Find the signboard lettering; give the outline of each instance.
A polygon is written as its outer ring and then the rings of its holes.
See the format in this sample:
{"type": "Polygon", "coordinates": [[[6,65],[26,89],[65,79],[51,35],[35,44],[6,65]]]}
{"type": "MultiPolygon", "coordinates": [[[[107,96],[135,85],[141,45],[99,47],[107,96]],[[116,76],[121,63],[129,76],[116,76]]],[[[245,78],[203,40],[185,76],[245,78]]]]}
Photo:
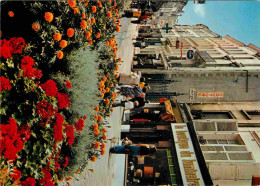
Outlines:
{"type": "Polygon", "coordinates": [[[224,96],[224,92],[197,92],[197,97],[204,98],[223,98],[224,96]]]}

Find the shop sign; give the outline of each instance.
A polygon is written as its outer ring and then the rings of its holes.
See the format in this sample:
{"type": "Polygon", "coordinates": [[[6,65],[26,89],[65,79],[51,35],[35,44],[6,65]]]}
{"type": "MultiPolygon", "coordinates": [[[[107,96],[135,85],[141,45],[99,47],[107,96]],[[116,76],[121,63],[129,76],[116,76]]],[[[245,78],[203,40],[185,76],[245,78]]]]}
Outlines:
{"type": "Polygon", "coordinates": [[[187,53],[187,59],[193,59],[194,55],[194,51],[192,50],[188,50],[187,53]]]}
{"type": "Polygon", "coordinates": [[[197,97],[204,98],[223,98],[224,96],[224,92],[220,91],[222,92],[197,92],[197,97]]]}
{"type": "Polygon", "coordinates": [[[195,88],[190,88],[190,92],[189,99],[190,101],[194,101],[195,100],[196,90],[195,88]]]}

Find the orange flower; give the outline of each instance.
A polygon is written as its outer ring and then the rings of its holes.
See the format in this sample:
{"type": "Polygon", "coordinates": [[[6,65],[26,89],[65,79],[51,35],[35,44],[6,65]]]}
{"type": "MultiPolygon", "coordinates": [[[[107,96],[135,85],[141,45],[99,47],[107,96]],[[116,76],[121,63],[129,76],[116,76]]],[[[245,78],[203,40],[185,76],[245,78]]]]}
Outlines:
{"type": "Polygon", "coordinates": [[[78,168],[76,172],[76,174],[79,174],[80,173],[80,169],[78,168]]]}
{"type": "Polygon", "coordinates": [[[109,99],[105,99],[107,100],[105,101],[107,105],[111,102],[110,101],[109,99]]]}
{"type": "Polygon", "coordinates": [[[115,85],[112,83],[110,83],[109,86],[112,87],[115,85]]]}
{"type": "Polygon", "coordinates": [[[94,154],[91,158],[91,161],[94,162],[96,161],[96,156],[94,154]]]}
{"type": "Polygon", "coordinates": [[[82,18],[85,19],[86,19],[86,14],[84,13],[82,13],[82,18]]]}
{"type": "Polygon", "coordinates": [[[113,18],[114,22],[116,22],[116,17],[113,18]]]}
{"type": "Polygon", "coordinates": [[[102,4],[99,0],[97,3],[99,7],[102,7],[102,4]]]}
{"type": "Polygon", "coordinates": [[[90,173],[94,173],[94,169],[88,169],[92,172],[90,173]]]}
{"type": "Polygon", "coordinates": [[[106,133],[108,131],[106,130],[108,129],[104,128],[102,129],[103,133],[106,133]]]}
{"type": "Polygon", "coordinates": [[[69,28],[67,31],[68,38],[69,37],[73,37],[75,32],[73,28],[69,28]]]}
{"type": "Polygon", "coordinates": [[[118,13],[118,9],[115,9],[115,12],[118,13]]]}
{"type": "Polygon", "coordinates": [[[54,40],[59,41],[61,40],[62,36],[60,33],[55,33],[53,36],[54,40]]]}
{"type": "Polygon", "coordinates": [[[120,27],[118,26],[116,26],[116,32],[119,32],[120,31],[120,27]]]}
{"type": "Polygon", "coordinates": [[[114,56],[117,57],[117,53],[115,52],[114,51],[114,56]]]}
{"type": "Polygon", "coordinates": [[[89,39],[89,44],[92,45],[93,43],[92,39],[89,39]]]}
{"type": "Polygon", "coordinates": [[[101,121],[103,120],[101,119],[103,119],[101,115],[98,115],[98,120],[101,121]]]}
{"type": "Polygon", "coordinates": [[[105,111],[107,110],[103,109],[103,113],[107,112],[105,111]]]}
{"type": "Polygon", "coordinates": [[[94,123],[93,126],[94,129],[98,129],[98,123],[94,123]]]}
{"type": "Polygon", "coordinates": [[[39,31],[40,29],[41,28],[39,23],[35,22],[32,24],[32,29],[36,31],[39,31]]]}
{"type": "Polygon", "coordinates": [[[64,180],[69,181],[72,179],[70,175],[69,177],[68,177],[64,180]]]}
{"type": "Polygon", "coordinates": [[[77,8],[73,8],[74,12],[74,14],[78,14],[79,13],[79,9],[77,8]]]}
{"type": "Polygon", "coordinates": [[[8,11],[9,18],[10,17],[14,17],[14,12],[12,11],[8,11]]]}
{"type": "Polygon", "coordinates": [[[96,34],[96,38],[100,38],[101,34],[99,32],[96,34]]]}
{"type": "Polygon", "coordinates": [[[86,39],[90,38],[91,34],[89,31],[86,31],[85,33],[85,37],[86,39]]]}
{"type": "Polygon", "coordinates": [[[92,12],[95,13],[96,13],[96,6],[92,6],[92,12]]]}
{"type": "Polygon", "coordinates": [[[117,6],[116,0],[114,3],[114,6],[117,6]]]}
{"type": "Polygon", "coordinates": [[[118,78],[119,76],[119,74],[116,74],[115,77],[118,78]]]}
{"type": "Polygon", "coordinates": [[[58,51],[57,56],[58,59],[62,59],[64,55],[62,51],[58,51]]]}
{"type": "Polygon", "coordinates": [[[109,77],[109,73],[105,74],[107,75],[102,79],[105,83],[107,81],[107,77],[109,77]]]}
{"type": "Polygon", "coordinates": [[[115,99],[112,99],[112,103],[115,103],[115,99]]]}
{"type": "Polygon", "coordinates": [[[106,41],[106,45],[109,46],[109,41],[106,41]]]}
{"type": "Polygon", "coordinates": [[[91,23],[91,19],[89,17],[88,21],[90,25],[91,23]]]}
{"type": "Polygon", "coordinates": [[[113,110],[115,109],[111,108],[111,112],[115,111],[113,110]]]}
{"type": "Polygon", "coordinates": [[[101,93],[100,97],[103,98],[104,97],[104,93],[101,93]]]}
{"type": "Polygon", "coordinates": [[[94,24],[95,24],[95,20],[94,16],[91,20],[91,23],[94,24]]]}
{"type": "Polygon", "coordinates": [[[107,135],[103,134],[105,135],[102,136],[103,140],[107,140],[107,135]]]}
{"type": "Polygon", "coordinates": [[[100,132],[98,128],[95,128],[94,131],[94,135],[96,136],[100,134],[100,132]]]}
{"type": "Polygon", "coordinates": [[[100,147],[100,142],[97,142],[96,140],[94,147],[95,149],[99,149],[100,147]]]}
{"type": "Polygon", "coordinates": [[[100,153],[101,156],[105,155],[105,149],[101,149],[101,155],[100,153]]]}
{"type": "Polygon", "coordinates": [[[116,15],[116,19],[119,19],[119,15],[117,13],[116,15]]]}
{"type": "Polygon", "coordinates": [[[107,93],[111,90],[110,89],[109,87],[106,87],[106,91],[107,93]]]}
{"type": "Polygon", "coordinates": [[[108,117],[111,117],[111,114],[109,113],[108,117]]]}
{"type": "Polygon", "coordinates": [[[95,111],[98,112],[99,110],[99,106],[95,106],[95,111]]]}
{"type": "Polygon", "coordinates": [[[80,23],[80,27],[83,29],[86,29],[87,27],[87,22],[84,20],[83,19],[80,23]]]}
{"type": "Polygon", "coordinates": [[[110,11],[107,12],[107,17],[110,18],[112,17],[112,15],[110,11]]]}
{"type": "Polygon", "coordinates": [[[96,115],[95,114],[94,119],[98,120],[98,115],[96,115]]]}
{"type": "Polygon", "coordinates": [[[69,6],[72,8],[76,7],[76,1],[68,1],[69,6]]]}
{"type": "Polygon", "coordinates": [[[101,145],[101,149],[105,149],[106,147],[106,146],[105,142],[102,142],[101,145]]]}
{"type": "Polygon", "coordinates": [[[85,6],[88,6],[88,2],[89,1],[85,2],[85,6]]]}
{"type": "Polygon", "coordinates": [[[67,41],[65,40],[61,40],[60,42],[60,46],[61,48],[65,48],[67,45],[67,41]]]}
{"type": "Polygon", "coordinates": [[[121,62],[122,60],[121,56],[120,58],[119,56],[118,61],[121,62]]]}
{"type": "Polygon", "coordinates": [[[46,12],[44,17],[46,21],[51,22],[52,22],[52,21],[54,17],[52,13],[50,12],[46,12]]]}

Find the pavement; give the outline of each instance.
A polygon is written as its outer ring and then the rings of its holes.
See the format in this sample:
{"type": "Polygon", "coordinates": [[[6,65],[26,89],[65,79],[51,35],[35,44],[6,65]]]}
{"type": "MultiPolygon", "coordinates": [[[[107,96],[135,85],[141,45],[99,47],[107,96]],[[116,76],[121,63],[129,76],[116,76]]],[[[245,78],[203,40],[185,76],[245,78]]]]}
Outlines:
{"type": "MultiPolygon", "coordinates": [[[[125,159],[125,155],[113,154],[109,153],[110,147],[121,144],[121,123],[123,115],[123,107],[116,107],[110,118],[105,118],[110,124],[112,128],[108,128],[107,132],[108,138],[106,145],[106,151],[105,155],[98,158],[96,162],[89,162],[85,170],[80,174],[73,177],[69,183],[65,182],[58,183],[61,186],[65,186],[69,185],[76,186],[96,186],[94,185],[103,186],[123,186],[124,172],[125,159]],[[90,169],[94,169],[94,173],[91,172],[90,169]],[[111,141],[113,138],[114,142],[111,141]]],[[[129,75],[131,74],[131,65],[133,57],[134,51],[133,42],[132,38],[136,37],[138,32],[136,24],[132,24],[130,18],[121,18],[121,31],[117,33],[116,38],[118,45],[119,51],[118,49],[117,55],[123,59],[119,66],[119,74],[123,73],[129,75]]],[[[123,97],[119,97],[115,100],[119,101],[123,97]]]]}

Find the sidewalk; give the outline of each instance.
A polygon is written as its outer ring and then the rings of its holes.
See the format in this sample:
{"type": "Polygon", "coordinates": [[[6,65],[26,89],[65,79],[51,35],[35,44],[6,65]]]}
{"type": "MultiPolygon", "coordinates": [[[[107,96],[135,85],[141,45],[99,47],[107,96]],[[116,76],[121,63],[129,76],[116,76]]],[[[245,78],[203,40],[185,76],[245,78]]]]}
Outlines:
{"type": "Polygon", "coordinates": [[[121,30],[116,36],[116,40],[118,44],[118,49],[119,47],[118,53],[117,53],[119,57],[121,57],[123,62],[121,63],[119,63],[119,73],[130,75],[131,73],[131,66],[133,58],[134,50],[133,44],[133,40],[131,39],[136,38],[136,37],[138,33],[137,26],[137,24],[132,24],[131,22],[132,18],[122,18],[121,21],[121,30]]]}

